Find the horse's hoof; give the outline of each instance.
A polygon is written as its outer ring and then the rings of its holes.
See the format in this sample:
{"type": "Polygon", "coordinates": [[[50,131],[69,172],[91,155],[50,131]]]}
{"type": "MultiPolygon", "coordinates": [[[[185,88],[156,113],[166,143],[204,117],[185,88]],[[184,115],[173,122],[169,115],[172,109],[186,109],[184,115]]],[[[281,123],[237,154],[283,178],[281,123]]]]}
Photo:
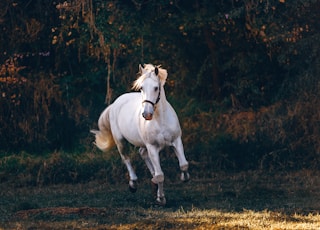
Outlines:
{"type": "Polygon", "coordinates": [[[157,197],[156,201],[156,205],[163,206],[167,205],[166,204],[166,198],[164,197],[157,197]]]}
{"type": "Polygon", "coordinates": [[[131,193],[135,193],[137,190],[137,182],[135,181],[130,180],[129,183],[129,189],[131,193]]]}
{"type": "Polygon", "coordinates": [[[186,171],[182,171],[181,173],[180,180],[184,182],[186,182],[190,180],[190,176],[188,172],[186,171]]]}

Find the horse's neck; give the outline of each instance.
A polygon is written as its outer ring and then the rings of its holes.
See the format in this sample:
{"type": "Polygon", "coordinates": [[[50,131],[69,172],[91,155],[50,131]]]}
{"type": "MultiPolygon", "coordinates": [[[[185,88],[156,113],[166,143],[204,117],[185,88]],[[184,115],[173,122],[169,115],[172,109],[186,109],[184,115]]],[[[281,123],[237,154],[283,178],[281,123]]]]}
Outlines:
{"type": "Polygon", "coordinates": [[[167,102],[166,96],[165,93],[163,86],[161,89],[160,98],[158,105],[157,111],[158,110],[159,119],[161,120],[161,118],[164,118],[163,112],[164,113],[166,112],[167,102]]]}
{"type": "Polygon", "coordinates": [[[163,102],[160,102],[164,104],[162,105],[166,105],[166,103],[167,101],[165,92],[164,87],[161,87],[161,89],[160,100],[163,102]]]}

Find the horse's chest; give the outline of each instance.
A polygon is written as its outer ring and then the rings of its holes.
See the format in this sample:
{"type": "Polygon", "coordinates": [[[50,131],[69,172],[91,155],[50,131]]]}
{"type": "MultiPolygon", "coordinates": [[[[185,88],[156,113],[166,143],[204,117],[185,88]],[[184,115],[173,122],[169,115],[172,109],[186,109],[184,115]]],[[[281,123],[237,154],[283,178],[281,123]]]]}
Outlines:
{"type": "Polygon", "coordinates": [[[148,133],[147,131],[146,139],[148,143],[161,147],[168,146],[172,145],[172,143],[177,137],[177,133],[173,131],[169,128],[163,127],[165,128],[158,128],[151,130],[150,129],[148,133]]]}

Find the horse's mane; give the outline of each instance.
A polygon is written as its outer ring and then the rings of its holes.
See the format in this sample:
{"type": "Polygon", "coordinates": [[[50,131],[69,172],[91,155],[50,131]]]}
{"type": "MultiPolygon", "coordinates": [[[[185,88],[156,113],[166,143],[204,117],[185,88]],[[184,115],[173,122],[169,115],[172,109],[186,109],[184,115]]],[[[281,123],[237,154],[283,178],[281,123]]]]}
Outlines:
{"type": "Polygon", "coordinates": [[[133,86],[132,89],[136,90],[140,89],[142,83],[145,79],[145,78],[149,77],[149,73],[153,71],[155,71],[155,67],[159,68],[158,69],[158,76],[161,84],[163,87],[165,83],[167,78],[167,70],[162,68],[161,69],[161,65],[155,66],[151,64],[144,64],[143,67],[142,71],[140,67],[139,71],[140,77],[139,77],[133,82],[133,86]]]}

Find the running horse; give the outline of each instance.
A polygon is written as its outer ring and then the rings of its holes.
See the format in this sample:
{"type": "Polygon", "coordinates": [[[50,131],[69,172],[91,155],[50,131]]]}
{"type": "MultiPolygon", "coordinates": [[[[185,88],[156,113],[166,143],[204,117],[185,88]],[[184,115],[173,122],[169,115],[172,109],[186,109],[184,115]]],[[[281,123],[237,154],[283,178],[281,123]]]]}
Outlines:
{"type": "Polygon", "coordinates": [[[145,162],[152,175],[151,182],[157,186],[156,203],[160,205],[166,205],[166,200],[163,187],[164,185],[164,174],[161,168],[159,154],[162,149],[167,146],[171,146],[178,159],[181,172],[180,180],[184,181],[188,181],[190,177],[188,170],[188,164],[184,152],[183,144],[181,138],[181,130],[178,118],[173,108],[166,99],[164,87],[167,77],[167,70],[151,64],[146,64],[143,66],[139,65],[139,74],[142,74],[133,83],[133,89],[140,92],[134,92],[126,93],[120,96],[102,112],[98,121],[98,126],[99,130],[91,130],[95,135],[95,144],[100,150],[105,151],[116,145],[122,159],[128,170],[130,179],[129,184],[130,191],[135,192],[137,189],[137,176],[130,162],[128,144],[129,143],[135,146],[140,147],[139,152],[142,158],[145,162]]]}

